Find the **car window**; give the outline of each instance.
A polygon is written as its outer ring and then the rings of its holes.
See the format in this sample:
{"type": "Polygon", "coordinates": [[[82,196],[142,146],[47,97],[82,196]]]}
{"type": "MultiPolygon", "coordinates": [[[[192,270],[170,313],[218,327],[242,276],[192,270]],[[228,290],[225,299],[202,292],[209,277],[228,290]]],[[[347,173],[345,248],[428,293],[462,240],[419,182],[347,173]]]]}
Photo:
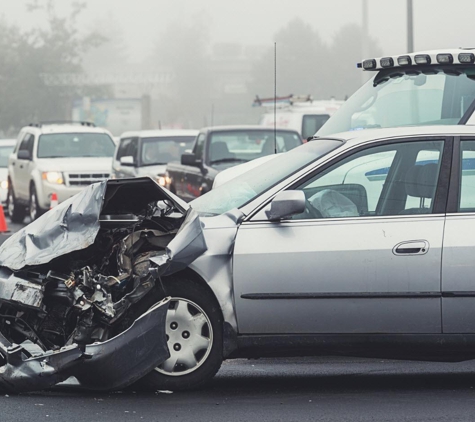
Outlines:
{"type": "Polygon", "coordinates": [[[461,160],[460,195],[458,207],[458,212],[475,212],[475,140],[465,140],[461,142],[461,160]]]}
{"type": "Polygon", "coordinates": [[[328,114],[316,114],[310,115],[303,115],[302,126],[302,137],[305,139],[309,137],[314,135],[323,125],[330,117],[328,114]]]}
{"type": "Polygon", "coordinates": [[[109,135],[101,133],[56,133],[54,134],[44,134],[39,137],[37,154],[38,158],[78,157],[113,157],[115,149],[115,144],[109,135]]]}
{"type": "Polygon", "coordinates": [[[186,150],[190,148],[195,138],[194,136],[162,136],[158,137],[142,138],[141,153],[141,161],[142,165],[151,165],[166,164],[173,161],[179,161],[181,156],[186,150]]]}
{"type": "Polygon", "coordinates": [[[435,195],[438,178],[443,141],[429,141],[425,142],[407,142],[368,148],[349,156],[302,184],[299,188],[304,191],[307,202],[307,211],[293,218],[297,219],[328,218],[412,214],[426,214],[432,212],[432,201],[435,195]]]}
{"type": "Polygon", "coordinates": [[[33,155],[34,135],[32,134],[26,133],[23,139],[20,144],[19,149],[19,151],[24,150],[24,151],[28,151],[30,154],[30,160],[33,155]]]}
{"type": "Polygon", "coordinates": [[[203,158],[204,142],[205,144],[206,135],[201,133],[198,137],[194,146],[193,151],[196,157],[199,159],[203,158]]]}
{"type": "Polygon", "coordinates": [[[228,162],[245,162],[268,155],[274,154],[277,148],[277,153],[286,152],[302,144],[301,138],[297,133],[277,130],[274,139],[274,131],[270,129],[268,130],[239,130],[212,132],[209,147],[209,152],[210,164],[216,164],[228,162]]]}
{"type": "Polygon", "coordinates": [[[130,155],[129,153],[130,145],[136,138],[124,138],[126,139],[121,139],[119,144],[119,148],[117,148],[116,160],[118,161],[123,157],[130,155]]]}

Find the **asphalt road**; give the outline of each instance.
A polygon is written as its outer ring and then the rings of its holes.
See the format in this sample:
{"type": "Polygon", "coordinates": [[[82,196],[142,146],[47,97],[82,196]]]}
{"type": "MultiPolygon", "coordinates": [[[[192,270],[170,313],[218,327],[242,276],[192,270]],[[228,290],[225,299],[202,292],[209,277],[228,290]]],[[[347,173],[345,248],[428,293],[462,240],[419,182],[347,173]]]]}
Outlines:
{"type": "MultiPolygon", "coordinates": [[[[362,421],[392,422],[419,421],[475,421],[475,361],[456,363],[435,363],[324,357],[316,358],[237,360],[226,362],[208,388],[189,392],[140,392],[131,390],[108,393],[83,392],[70,387],[57,387],[53,390],[26,394],[0,396],[0,422],[36,421],[109,422],[132,421],[321,421],[355,422],[362,421]]],[[[12,232],[21,226],[8,224],[12,232]]],[[[0,233],[0,242],[7,236],[0,233]]]]}

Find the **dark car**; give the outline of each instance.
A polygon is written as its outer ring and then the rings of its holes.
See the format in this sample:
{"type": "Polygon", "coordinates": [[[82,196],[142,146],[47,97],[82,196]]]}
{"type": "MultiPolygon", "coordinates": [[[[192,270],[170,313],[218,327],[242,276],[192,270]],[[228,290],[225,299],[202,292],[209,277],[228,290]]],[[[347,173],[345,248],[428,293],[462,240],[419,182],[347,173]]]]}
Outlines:
{"type": "Polygon", "coordinates": [[[167,188],[183,199],[189,201],[211,190],[215,176],[224,169],[265,156],[276,153],[286,152],[302,144],[302,139],[298,131],[287,129],[277,129],[274,137],[274,129],[260,126],[220,126],[201,129],[196,139],[191,152],[185,152],[181,157],[181,163],[168,163],[166,171],[167,188]]]}

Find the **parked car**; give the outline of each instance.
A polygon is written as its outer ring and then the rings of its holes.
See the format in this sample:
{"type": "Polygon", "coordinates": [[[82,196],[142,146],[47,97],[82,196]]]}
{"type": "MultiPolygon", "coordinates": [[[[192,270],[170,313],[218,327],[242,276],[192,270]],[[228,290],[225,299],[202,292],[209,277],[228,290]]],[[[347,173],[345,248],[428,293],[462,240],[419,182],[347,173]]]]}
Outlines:
{"type": "MultiPolygon", "coordinates": [[[[475,129],[469,126],[451,125],[346,132],[307,143],[254,168],[187,204],[149,179],[115,180],[92,186],[87,196],[78,196],[13,236],[0,247],[0,333],[0,353],[9,356],[0,373],[2,384],[15,385],[18,365],[33,363],[10,357],[8,346],[14,338],[19,354],[31,337],[61,345],[78,323],[84,335],[78,337],[87,345],[111,331],[109,321],[122,309],[118,283],[130,279],[134,265],[142,264],[135,273],[154,286],[136,281],[134,293],[125,296],[145,309],[170,296],[167,314],[153,334],[168,344],[169,356],[147,354],[148,365],[157,364],[140,382],[154,388],[176,390],[200,386],[217,372],[223,359],[267,356],[336,355],[425,360],[456,361],[475,359],[475,290],[473,285],[475,242],[475,129]],[[45,284],[46,313],[53,327],[63,322],[54,309],[55,300],[74,308],[73,313],[91,301],[94,305],[88,326],[72,318],[64,336],[61,330],[44,331],[42,294],[31,294],[45,284]],[[89,276],[100,281],[100,289],[116,292],[111,297],[95,294],[89,276]],[[89,225],[69,225],[83,214],[83,208],[89,210],[89,225]],[[67,286],[73,288],[71,302],[66,302],[67,286]],[[137,260],[133,266],[127,257],[137,260]],[[22,320],[16,317],[22,308],[22,320]]],[[[122,379],[130,368],[111,364],[107,373],[122,379]]],[[[39,370],[31,373],[29,389],[46,383],[39,370]]],[[[84,372],[76,372],[86,386],[92,386],[84,372]]],[[[37,359],[53,359],[46,349],[37,359]]],[[[67,368],[57,365],[54,370],[67,374],[67,368]]]]}
{"type": "Polygon", "coordinates": [[[316,133],[317,136],[326,136],[344,131],[419,125],[475,124],[475,80],[473,76],[475,69],[475,53],[469,49],[449,49],[445,50],[428,51],[364,60],[357,65],[364,71],[376,74],[371,79],[352,95],[316,133]]]}
{"type": "Polygon", "coordinates": [[[34,220],[50,208],[52,194],[55,193],[59,203],[74,195],[90,184],[109,178],[112,159],[115,147],[111,134],[107,130],[95,127],[92,123],[84,122],[45,122],[27,126],[21,129],[17,139],[17,143],[8,163],[8,212],[13,222],[22,222],[28,211],[29,219],[34,220]]]}
{"type": "Polygon", "coordinates": [[[1,204],[5,207],[7,202],[8,188],[8,160],[16,144],[16,139],[0,139],[0,198],[1,204]]]}
{"type": "Polygon", "coordinates": [[[193,146],[192,151],[183,153],[181,157],[181,163],[168,163],[166,170],[166,187],[181,198],[188,201],[197,197],[211,190],[214,179],[219,172],[227,168],[271,154],[288,151],[302,144],[302,139],[297,131],[288,129],[277,129],[274,141],[274,130],[260,126],[215,126],[201,129],[193,146]]]}
{"type": "Polygon", "coordinates": [[[155,179],[162,186],[166,186],[165,171],[167,163],[180,160],[181,156],[186,150],[191,148],[198,133],[198,130],[146,130],[148,131],[125,132],[120,138],[113,160],[111,176],[115,178],[121,178],[145,176],[149,176],[155,179]]]}

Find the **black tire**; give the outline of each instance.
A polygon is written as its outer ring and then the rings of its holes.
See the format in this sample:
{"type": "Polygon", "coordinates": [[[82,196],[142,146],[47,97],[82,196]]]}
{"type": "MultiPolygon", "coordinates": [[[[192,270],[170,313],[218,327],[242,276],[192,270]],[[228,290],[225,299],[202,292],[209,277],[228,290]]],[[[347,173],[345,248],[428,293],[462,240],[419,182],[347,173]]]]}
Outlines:
{"type": "Polygon", "coordinates": [[[43,214],[44,214],[45,210],[39,207],[38,200],[35,184],[34,186],[33,182],[30,186],[29,205],[29,216],[31,221],[35,220],[43,214]]]}
{"type": "Polygon", "coordinates": [[[11,220],[14,223],[23,223],[24,219],[26,215],[26,208],[18,203],[15,197],[14,191],[10,180],[9,182],[9,186],[7,198],[7,210],[11,220]]]}
{"type": "MultiPolygon", "coordinates": [[[[160,371],[160,367],[148,374],[138,382],[138,386],[146,389],[179,391],[184,390],[195,389],[204,385],[212,379],[219,369],[223,360],[223,325],[222,314],[218,302],[212,293],[207,289],[195,281],[185,276],[173,276],[162,279],[167,296],[174,298],[181,298],[189,301],[198,306],[208,318],[212,328],[212,335],[211,348],[208,354],[203,356],[198,367],[191,372],[184,374],[168,375],[160,371]]],[[[163,294],[157,293],[161,290],[156,288],[156,291],[150,294],[146,301],[150,303],[151,298],[155,293],[154,301],[156,302],[162,298],[163,294]]],[[[169,344],[171,353],[174,345],[169,344]]],[[[187,340],[183,340],[182,344],[186,344],[187,340]]],[[[194,336],[189,334],[191,340],[194,336]]],[[[189,305],[192,310],[194,305],[189,305]]],[[[180,332],[178,327],[175,332],[180,332]]],[[[172,329],[167,326],[167,330],[172,329]]],[[[185,351],[185,345],[182,350],[185,351]]],[[[179,367],[178,363],[175,368],[179,367]]],[[[169,312],[173,312],[172,308],[169,312]]]]}

